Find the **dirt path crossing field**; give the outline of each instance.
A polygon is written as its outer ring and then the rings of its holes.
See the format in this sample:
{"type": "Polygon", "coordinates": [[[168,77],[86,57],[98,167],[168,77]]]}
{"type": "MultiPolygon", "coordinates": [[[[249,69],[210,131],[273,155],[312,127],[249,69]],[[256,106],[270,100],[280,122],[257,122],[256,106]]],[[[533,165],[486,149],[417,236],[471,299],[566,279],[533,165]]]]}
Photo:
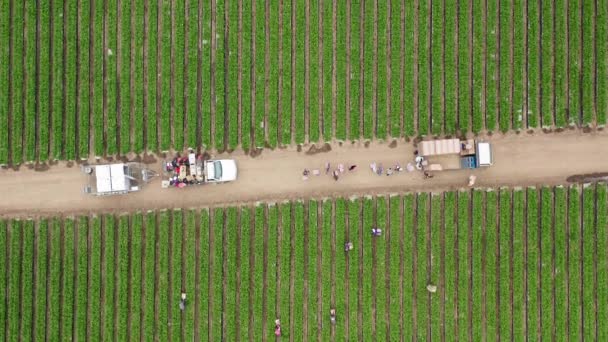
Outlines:
{"type": "MultiPolygon", "coordinates": [[[[333,146],[330,152],[311,154],[291,148],[266,151],[254,158],[239,152],[217,155],[216,158],[235,158],[239,167],[239,178],[234,184],[208,185],[183,189],[160,189],[160,179],[154,180],[139,192],[121,196],[95,197],[83,193],[82,189],[87,179],[81,172],[78,166],[69,167],[62,163],[40,172],[23,167],[17,171],[10,169],[0,169],[0,186],[7,195],[0,198],[0,216],[79,213],[97,211],[122,211],[167,208],[183,208],[293,199],[318,198],[394,192],[439,191],[466,187],[468,177],[471,173],[477,175],[477,186],[486,187],[565,184],[567,176],[608,171],[608,149],[608,132],[586,133],[571,131],[558,134],[512,135],[487,137],[493,144],[494,163],[492,167],[470,171],[447,171],[436,173],[432,180],[424,180],[420,172],[409,173],[405,172],[388,177],[373,175],[368,167],[371,162],[383,163],[386,169],[398,162],[403,166],[413,158],[414,146],[410,143],[400,143],[393,147],[387,144],[333,146]],[[343,174],[338,181],[325,174],[323,168],[327,161],[335,168],[340,163],[357,165],[357,170],[343,174]],[[307,181],[302,181],[302,172],[305,168],[321,170],[321,176],[313,176],[307,181]]],[[[154,164],[149,164],[150,168],[159,171],[161,167],[160,159],[154,164]]]]}

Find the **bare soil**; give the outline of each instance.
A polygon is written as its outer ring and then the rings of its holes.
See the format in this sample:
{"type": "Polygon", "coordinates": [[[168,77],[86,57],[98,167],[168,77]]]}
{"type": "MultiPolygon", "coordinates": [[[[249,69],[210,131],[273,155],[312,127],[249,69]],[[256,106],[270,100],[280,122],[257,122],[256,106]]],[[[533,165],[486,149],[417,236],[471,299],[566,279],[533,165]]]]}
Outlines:
{"type": "MultiPolygon", "coordinates": [[[[330,151],[314,154],[308,154],[293,147],[271,151],[264,150],[259,156],[253,158],[241,151],[230,154],[217,154],[215,158],[234,158],[239,166],[239,179],[232,183],[200,186],[182,189],[160,189],[160,179],[154,179],[140,191],[122,196],[97,197],[82,193],[82,189],[88,180],[78,167],[68,167],[67,163],[61,162],[43,171],[22,168],[17,171],[10,169],[0,169],[0,186],[8,196],[0,197],[0,216],[34,216],[61,213],[66,214],[100,212],[120,212],[136,210],[230,205],[256,202],[386,193],[454,190],[466,187],[469,174],[477,175],[477,187],[521,186],[566,184],[570,175],[608,172],[608,159],[597,157],[605,154],[604,146],[608,145],[608,132],[582,133],[578,131],[568,131],[557,134],[519,135],[495,135],[486,140],[493,142],[494,166],[466,171],[451,171],[437,172],[433,179],[425,180],[420,172],[394,174],[390,177],[379,177],[369,172],[368,165],[372,162],[382,163],[387,166],[399,162],[403,166],[413,159],[414,146],[400,142],[393,149],[389,145],[373,142],[368,145],[361,143],[332,146],[330,151]],[[326,162],[336,165],[340,163],[359,165],[355,171],[346,173],[336,182],[328,175],[312,176],[306,181],[302,181],[302,169],[323,169],[326,162]]],[[[147,166],[156,171],[160,171],[162,162],[158,159],[147,166]]]]}

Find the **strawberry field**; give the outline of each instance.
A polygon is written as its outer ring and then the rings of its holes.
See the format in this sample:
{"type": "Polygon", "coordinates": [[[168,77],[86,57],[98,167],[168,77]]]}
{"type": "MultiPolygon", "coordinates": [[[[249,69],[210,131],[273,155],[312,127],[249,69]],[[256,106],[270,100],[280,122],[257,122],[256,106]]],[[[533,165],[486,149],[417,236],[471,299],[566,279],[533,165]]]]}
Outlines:
{"type": "Polygon", "coordinates": [[[42,218],[38,220],[0,220],[0,245],[7,247],[0,255],[0,294],[0,340],[29,340],[112,339],[123,340],[271,340],[274,335],[274,320],[280,318],[283,336],[297,340],[449,339],[455,335],[464,340],[546,338],[569,335],[572,340],[601,338],[608,335],[603,319],[607,317],[608,307],[602,297],[606,287],[608,234],[606,184],[592,186],[462,191],[284,203],[229,208],[174,210],[117,215],[42,218]],[[337,324],[330,324],[329,309],[336,308],[337,324]],[[181,292],[187,294],[185,310],[179,308],[181,292]],[[371,228],[382,228],[382,236],[372,237],[371,228]],[[344,243],[352,241],[354,249],[345,253],[344,243]]]}
{"type": "Polygon", "coordinates": [[[0,166],[27,162],[82,159],[138,153],[154,153],[185,148],[227,150],[261,148],[332,141],[385,140],[407,137],[536,129],[554,130],[569,126],[601,127],[606,124],[608,63],[608,4],[581,1],[531,2],[515,1],[461,2],[422,1],[416,4],[402,0],[336,1],[236,1],[165,2],[149,1],[54,1],[18,3],[14,0],[0,0],[0,166]]]}

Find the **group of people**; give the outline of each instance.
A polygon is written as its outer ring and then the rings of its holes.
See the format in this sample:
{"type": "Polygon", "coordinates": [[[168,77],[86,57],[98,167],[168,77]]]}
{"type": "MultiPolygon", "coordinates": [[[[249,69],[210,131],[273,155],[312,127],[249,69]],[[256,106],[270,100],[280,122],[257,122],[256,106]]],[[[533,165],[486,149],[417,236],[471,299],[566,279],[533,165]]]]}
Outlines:
{"type": "Polygon", "coordinates": [[[378,163],[374,162],[370,164],[370,168],[373,173],[379,175],[377,176],[382,176],[385,172],[386,176],[390,176],[394,173],[396,172],[400,172],[404,171],[404,168],[399,165],[401,164],[397,163],[394,167],[390,167],[385,170],[382,164],[383,163],[378,163]]]}
{"type": "MultiPolygon", "coordinates": [[[[372,228],[371,231],[371,233],[373,237],[378,237],[382,236],[382,229],[378,228],[372,228]]],[[[346,253],[354,249],[354,245],[353,242],[349,241],[347,243],[346,241],[344,248],[346,253]]]]}
{"type": "MultiPolygon", "coordinates": [[[[281,319],[275,319],[275,328],[274,330],[275,336],[279,337],[282,336],[282,332],[280,320],[281,319]]],[[[330,323],[333,325],[337,324],[336,323],[336,311],[333,307],[331,310],[330,308],[330,323]]]]}
{"type": "MultiPolygon", "coordinates": [[[[327,162],[325,166],[325,174],[333,177],[335,181],[339,181],[338,180],[342,174],[344,174],[348,169],[348,172],[354,172],[358,165],[350,164],[347,169],[344,164],[339,164],[333,171],[330,162],[327,162]]],[[[311,174],[316,176],[320,176],[320,171],[317,169],[312,170],[312,171],[308,169],[304,169],[303,174],[303,180],[308,180],[308,178],[311,174]]]]}

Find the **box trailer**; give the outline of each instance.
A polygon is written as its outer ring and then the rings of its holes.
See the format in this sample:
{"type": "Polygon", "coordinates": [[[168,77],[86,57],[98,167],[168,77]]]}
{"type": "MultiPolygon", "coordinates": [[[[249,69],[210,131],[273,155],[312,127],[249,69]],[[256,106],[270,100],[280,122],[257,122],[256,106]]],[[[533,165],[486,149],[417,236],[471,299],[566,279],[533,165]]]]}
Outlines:
{"type": "Polygon", "coordinates": [[[491,144],[487,142],[481,142],[470,139],[466,140],[454,139],[443,139],[439,140],[422,141],[418,147],[418,154],[423,158],[422,167],[430,171],[456,170],[463,169],[474,169],[493,165],[493,158],[491,144]]]}

